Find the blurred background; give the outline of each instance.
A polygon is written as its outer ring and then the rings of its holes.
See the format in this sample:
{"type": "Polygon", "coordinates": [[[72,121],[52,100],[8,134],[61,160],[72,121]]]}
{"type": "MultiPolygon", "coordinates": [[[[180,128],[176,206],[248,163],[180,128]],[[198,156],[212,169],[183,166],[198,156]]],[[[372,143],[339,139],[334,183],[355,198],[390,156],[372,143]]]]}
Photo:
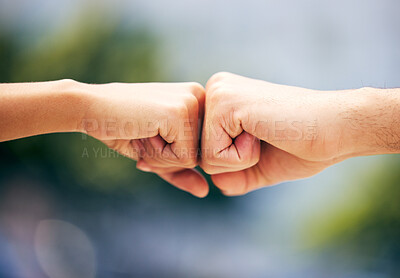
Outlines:
{"type": "MultiPolygon", "coordinates": [[[[0,143],[0,277],[24,278],[59,277],[222,277],[400,277],[400,157],[396,155],[355,158],[336,165],[312,178],[259,190],[241,197],[225,198],[214,186],[206,199],[197,199],[170,186],[153,174],[137,172],[134,162],[111,151],[96,140],[77,134],[53,134],[0,143]]],[[[396,0],[343,0],[331,1],[309,0],[304,1],[290,0],[273,1],[249,0],[124,1],[118,0],[0,0],[0,82],[46,81],[67,78],[89,83],[169,81],[197,81],[204,84],[214,72],[227,71],[273,82],[326,90],[364,87],[400,87],[400,2],[396,0]]]]}

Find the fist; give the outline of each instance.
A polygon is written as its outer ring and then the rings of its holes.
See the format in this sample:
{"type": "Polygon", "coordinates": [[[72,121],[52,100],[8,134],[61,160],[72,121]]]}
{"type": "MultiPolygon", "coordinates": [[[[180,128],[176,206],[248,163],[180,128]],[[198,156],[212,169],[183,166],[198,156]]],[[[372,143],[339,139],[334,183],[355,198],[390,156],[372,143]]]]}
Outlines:
{"type": "Polygon", "coordinates": [[[341,147],[336,142],[341,142],[334,136],[325,136],[329,129],[318,124],[321,123],[330,124],[329,111],[329,104],[326,100],[323,93],[301,88],[274,84],[267,82],[248,78],[229,73],[217,73],[209,79],[206,89],[205,116],[203,126],[201,149],[202,153],[201,167],[212,176],[213,183],[227,195],[240,195],[264,186],[280,183],[285,181],[308,177],[317,173],[330,165],[344,159],[337,150],[341,147]]]}
{"type": "Polygon", "coordinates": [[[199,128],[203,115],[204,100],[205,96],[203,87],[197,83],[191,82],[189,83],[157,83],[127,84],[117,83],[97,85],[88,85],[87,90],[90,97],[90,107],[84,118],[86,122],[84,129],[86,133],[102,141],[109,147],[132,159],[137,160],[137,169],[154,172],[167,181],[179,188],[200,197],[206,196],[208,192],[208,186],[206,181],[194,168],[198,163],[199,128]]]}

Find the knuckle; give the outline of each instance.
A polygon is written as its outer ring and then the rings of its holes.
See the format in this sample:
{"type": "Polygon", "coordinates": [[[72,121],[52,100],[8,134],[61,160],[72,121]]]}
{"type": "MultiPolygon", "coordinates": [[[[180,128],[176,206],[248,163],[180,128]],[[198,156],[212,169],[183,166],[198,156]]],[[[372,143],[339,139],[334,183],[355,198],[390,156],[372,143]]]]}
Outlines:
{"type": "Polygon", "coordinates": [[[194,95],[190,94],[190,95],[185,96],[183,100],[184,104],[186,105],[188,110],[190,111],[194,110],[197,111],[199,104],[197,99],[194,95]]]}
{"type": "Polygon", "coordinates": [[[202,102],[200,103],[204,102],[205,96],[205,90],[203,86],[199,83],[195,82],[189,82],[187,83],[188,89],[186,92],[186,95],[191,97],[191,99],[197,103],[202,102]]]}
{"type": "Polygon", "coordinates": [[[204,104],[206,94],[205,89],[201,84],[197,83],[196,82],[195,88],[196,88],[193,92],[193,94],[196,98],[198,103],[204,104]]]}
{"type": "Polygon", "coordinates": [[[226,78],[230,75],[230,73],[222,71],[223,72],[218,72],[214,74],[210,77],[209,82],[213,83],[216,82],[220,81],[226,78]]]}
{"type": "Polygon", "coordinates": [[[188,82],[188,85],[191,91],[196,92],[204,93],[204,88],[200,83],[196,82],[188,82]]]}
{"type": "Polygon", "coordinates": [[[213,85],[208,92],[207,97],[209,99],[213,99],[217,101],[220,101],[225,100],[229,101],[233,100],[230,98],[236,94],[237,94],[234,88],[232,88],[232,86],[228,84],[223,84],[219,82],[213,85]]]}
{"type": "Polygon", "coordinates": [[[227,92],[222,86],[217,86],[219,87],[212,88],[209,92],[207,96],[207,102],[209,103],[218,104],[224,99],[226,98],[227,92]]]}
{"type": "Polygon", "coordinates": [[[170,118],[175,119],[183,119],[187,118],[189,110],[185,102],[183,101],[184,102],[179,102],[173,105],[167,106],[166,108],[166,112],[170,118]]]}

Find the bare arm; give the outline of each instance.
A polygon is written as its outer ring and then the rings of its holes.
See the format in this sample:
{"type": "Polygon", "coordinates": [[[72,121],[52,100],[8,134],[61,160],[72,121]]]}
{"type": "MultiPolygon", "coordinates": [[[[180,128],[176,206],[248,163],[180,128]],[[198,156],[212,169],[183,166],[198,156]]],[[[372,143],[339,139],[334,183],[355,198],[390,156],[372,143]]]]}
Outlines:
{"type": "Polygon", "coordinates": [[[341,120],[341,125],[344,132],[343,139],[346,145],[353,146],[355,152],[352,156],[394,153],[400,153],[400,89],[380,89],[368,87],[354,90],[344,94],[336,93],[336,104],[338,106],[337,102],[341,100],[342,104],[338,116],[341,120]]]}
{"type": "Polygon", "coordinates": [[[262,187],[288,181],[309,177],[336,163],[348,158],[365,155],[400,153],[400,89],[383,89],[365,88],[341,91],[320,91],[276,84],[244,77],[229,73],[219,73],[211,77],[206,86],[206,107],[202,138],[202,158],[201,165],[206,172],[212,175],[213,182],[227,195],[240,195],[262,187]]]}
{"type": "Polygon", "coordinates": [[[62,80],[58,81],[29,83],[5,84],[0,84],[0,141],[5,141],[34,135],[58,132],[71,132],[78,131],[79,122],[84,113],[87,102],[78,89],[79,83],[71,80],[62,80]]]}
{"type": "Polygon", "coordinates": [[[34,135],[59,132],[84,132],[102,141],[109,147],[128,157],[138,161],[137,168],[146,171],[151,170],[167,181],[179,188],[200,197],[204,197],[208,192],[208,186],[206,180],[193,168],[197,165],[198,131],[199,118],[201,118],[204,104],[204,89],[200,84],[192,82],[182,83],[131,83],[87,84],[69,80],[47,82],[10,84],[0,84],[0,142],[34,135]]]}

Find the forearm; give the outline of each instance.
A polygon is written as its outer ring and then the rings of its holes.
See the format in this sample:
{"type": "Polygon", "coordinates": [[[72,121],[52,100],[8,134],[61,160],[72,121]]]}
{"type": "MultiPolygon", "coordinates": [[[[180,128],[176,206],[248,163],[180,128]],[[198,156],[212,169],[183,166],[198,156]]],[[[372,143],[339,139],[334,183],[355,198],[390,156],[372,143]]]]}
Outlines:
{"type": "Polygon", "coordinates": [[[341,124],[343,145],[346,145],[352,156],[394,153],[400,153],[400,89],[387,89],[364,88],[346,92],[342,95],[339,91],[339,99],[343,96],[340,105],[338,118],[341,124]]]}
{"type": "Polygon", "coordinates": [[[41,134],[59,132],[71,132],[78,131],[79,122],[83,115],[87,104],[80,89],[80,83],[70,80],[62,80],[57,81],[30,83],[0,84],[0,141],[5,141],[30,136],[41,134]]]}

